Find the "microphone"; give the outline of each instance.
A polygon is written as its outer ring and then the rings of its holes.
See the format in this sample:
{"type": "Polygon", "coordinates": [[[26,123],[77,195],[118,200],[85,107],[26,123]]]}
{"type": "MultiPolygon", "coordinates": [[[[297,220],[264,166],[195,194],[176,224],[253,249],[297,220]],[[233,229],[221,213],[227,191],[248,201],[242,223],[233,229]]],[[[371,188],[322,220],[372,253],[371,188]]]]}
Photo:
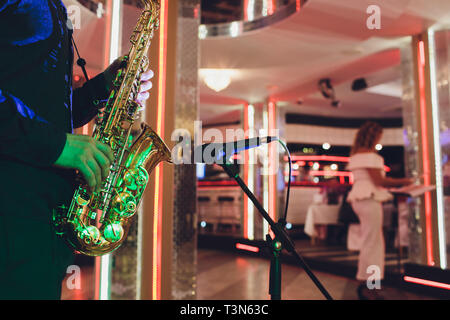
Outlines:
{"type": "Polygon", "coordinates": [[[202,163],[211,164],[215,163],[220,164],[226,164],[228,159],[234,154],[244,150],[255,148],[273,141],[278,141],[278,137],[270,136],[264,137],[258,137],[245,139],[231,142],[223,143],[209,143],[197,146],[194,150],[194,159],[195,163],[202,163]]]}

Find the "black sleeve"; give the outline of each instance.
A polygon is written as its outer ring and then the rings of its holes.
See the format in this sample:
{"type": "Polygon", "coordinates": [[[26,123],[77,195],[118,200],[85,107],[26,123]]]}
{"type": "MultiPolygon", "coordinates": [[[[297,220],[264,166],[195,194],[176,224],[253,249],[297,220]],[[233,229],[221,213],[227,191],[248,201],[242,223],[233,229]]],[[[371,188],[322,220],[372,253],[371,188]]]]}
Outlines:
{"type": "Polygon", "coordinates": [[[100,74],[86,82],[82,87],[74,90],[72,100],[72,110],[73,124],[74,128],[78,128],[84,125],[94,118],[97,113],[99,106],[94,104],[94,100],[106,100],[109,93],[104,74],[100,72],[100,74]]]}
{"type": "Polygon", "coordinates": [[[65,132],[36,115],[33,110],[28,107],[18,98],[0,89],[0,157],[8,158],[20,161],[37,166],[50,166],[57,160],[65,145],[67,137],[65,132]]]}
{"type": "Polygon", "coordinates": [[[4,10],[7,7],[13,4],[15,4],[20,0],[0,0],[0,12],[4,10]]]}

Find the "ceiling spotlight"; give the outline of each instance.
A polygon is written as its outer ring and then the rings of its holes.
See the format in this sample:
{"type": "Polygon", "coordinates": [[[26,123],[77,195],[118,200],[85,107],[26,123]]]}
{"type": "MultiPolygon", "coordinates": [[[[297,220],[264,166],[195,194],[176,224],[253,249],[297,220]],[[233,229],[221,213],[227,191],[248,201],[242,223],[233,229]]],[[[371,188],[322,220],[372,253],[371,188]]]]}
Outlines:
{"type": "Polygon", "coordinates": [[[342,106],[340,101],[336,99],[334,89],[329,78],[324,78],[319,80],[318,85],[319,90],[323,96],[327,99],[329,99],[332,101],[331,104],[334,107],[338,107],[342,106]]]}
{"type": "Polygon", "coordinates": [[[325,150],[329,150],[331,146],[329,143],[325,142],[324,144],[323,142],[322,148],[325,150]]]}
{"type": "Polygon", "coordinates": [[[383,146],[381,144],[377,144],[375,147],[376,150],[378,151],[382,150],[383,146]]]}
{"type": "Polygon", "coordinates": [[[231,82],[231,78],[235,71],[228,69],[201,69],[200,72],[206,85],[214,91],[219,92],[227,88],[231,82]]]}

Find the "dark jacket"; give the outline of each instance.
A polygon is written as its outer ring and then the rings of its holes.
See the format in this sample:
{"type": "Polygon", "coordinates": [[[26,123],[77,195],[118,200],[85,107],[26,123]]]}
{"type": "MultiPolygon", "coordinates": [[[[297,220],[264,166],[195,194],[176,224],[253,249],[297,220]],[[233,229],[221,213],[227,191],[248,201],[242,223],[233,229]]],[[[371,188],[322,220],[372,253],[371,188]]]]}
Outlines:
{"type": "Polygon", "coordinates": [[[40,220],[50,218],[51,209],[69,200],[73,192],[74,184],[74,171],[59,169],[52,166],[63,150],[66,140],[66,133],[72,133],[73,129],[83,125],[93,118],[97,111],[93,103],[95,99],[106,99],[108,94],[103,74],[99,75],[88,82],[81,88],[72,91],[73,50],[70,38],[72,31],[68,29],[66,9],[60,0],[0,0],[0,184],[0,194],[1,200],[0,215],[35,218],[40,220]]]}

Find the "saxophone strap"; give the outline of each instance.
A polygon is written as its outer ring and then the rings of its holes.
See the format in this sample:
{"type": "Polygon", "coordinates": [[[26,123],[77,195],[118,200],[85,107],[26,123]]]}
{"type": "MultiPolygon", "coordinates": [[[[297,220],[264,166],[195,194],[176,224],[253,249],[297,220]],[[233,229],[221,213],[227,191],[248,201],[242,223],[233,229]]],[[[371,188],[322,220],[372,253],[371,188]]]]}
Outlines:
{"type": "Polygon", "coordinates": [[[75,49],[76,53],[78,57],[77,61],[77,65],[81,67],[83,73],[86,80],[86,82],[90,80],[89,79],[85,66],[86,66],[86,60],[82,58],[81,58],[72,33],[71,34],[71,40],[75,49]]]}
{"type": "MultiPolygon", "coordinates": [[[[78,57],[76,64],[81,68],[86,81],[87,82],[89,81],[89,77],[86,70],[85,65],[86,67],[86,60],[81,57],[73,36],[73,32],[70,32],[70,38],[76,53],[78,57]]],[[[95,96],[90,87],[88,87],[90,95],[94,105],[98,107],[101,101],[94,99],[95,96]]],[[[70,20],[71,19],[67,20],[70,21],[70,20]]]]}

